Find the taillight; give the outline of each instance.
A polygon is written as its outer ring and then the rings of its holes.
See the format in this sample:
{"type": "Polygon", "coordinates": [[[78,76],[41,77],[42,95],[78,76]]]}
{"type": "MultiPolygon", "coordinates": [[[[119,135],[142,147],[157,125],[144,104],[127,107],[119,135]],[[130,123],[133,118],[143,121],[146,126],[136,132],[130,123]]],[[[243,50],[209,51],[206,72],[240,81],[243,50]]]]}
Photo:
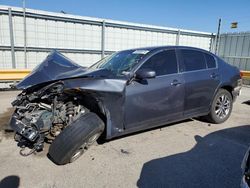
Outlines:
{"type": "Polygon", "coordinates": [[[240,76],[241,80],[243,76],[243,72],[241,71],[240,71],[240,76]]]}

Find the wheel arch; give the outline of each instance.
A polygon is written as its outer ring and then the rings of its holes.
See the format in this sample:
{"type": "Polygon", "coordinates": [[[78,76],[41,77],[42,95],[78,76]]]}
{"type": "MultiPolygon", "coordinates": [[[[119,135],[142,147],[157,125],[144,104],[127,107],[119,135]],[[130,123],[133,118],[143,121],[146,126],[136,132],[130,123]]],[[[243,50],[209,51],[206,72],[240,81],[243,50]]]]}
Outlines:
{"type": "Polygon", "coordinates": [[[112,122],[111,117],[109,109],[105,104],[99,97],[92,94],[91,93],[85,94],[82,93],[80,98],[79,99],[80,104],[87,108],[91,112],[95,113],[104,123],[105,127],[102,135],[100,136],[104,139],[108,139],[112,137],[112,122]]]}
{"type": "Polygon", "coordinates": [[[212,99],[212,101],[209,108],[210,109],[208,114],[207,116],[204,117],[209,121],[209,122],[219,124],[217,123],[221,123],[227,120],[230,115],[232,110],[233,100],[233,96],[232,92],[233,90],[232,86],[228,85],[225,85],[218,87],[216,90],[212,99]],[[221,95],[218,95],[221,90],[223,93],[223,90],[228,92],[230,93],[227,95],[231,95],[232,99],[231,97],[231,108],[229,109],[230,111],[229,110],[229,115],[226,115],[226,118],[221,120],[216,117],[215,117],[213,109],[211,109],[211,108],[215,107],[213,105],[215,104],[214,101],[217,100],[217,95],[219,96],[221,95]]]}
{"type": "Polygon", "coordinates": [[[228,84],[226,85],[224,85],[219,88],[220,89],[224,89],[228,91],[231,95],[232,99],[234,98],[233,93],[232,95],[233,87],[228,84]]]}
{"type": "Polygon", "coordinates": [[[209,109],[210,110],[212,103],[214,99],[214,98],[220,89],[224,89],[227,90],[231,95],[233,100],[234,98],[232,92],[233,91],[233,87],[229,84],[222,84],[224,85],[219,85],[216,89],[210,102],[209,109]]]}

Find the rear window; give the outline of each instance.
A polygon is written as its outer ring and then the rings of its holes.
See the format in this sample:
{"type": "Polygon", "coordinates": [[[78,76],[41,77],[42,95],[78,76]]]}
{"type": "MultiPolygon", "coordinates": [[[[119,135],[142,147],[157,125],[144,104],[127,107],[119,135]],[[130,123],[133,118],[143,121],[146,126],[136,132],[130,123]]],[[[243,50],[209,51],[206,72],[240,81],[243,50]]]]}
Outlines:
{"type": "Polygon", "coordinates": [[[205,58],[202,52],[193,50],[188,50],[185,49],[181,50],[181,51],[183,59],[184,67],[185,71],[192,71],[206,69],[206,63],[205,58]]]}
{"type": "Polygon", "coordinates": [[[207,61],[207,67],[210,68],[215,68],[216,67],[216,63],[214,57],[210,55],[205,53],[206,63],[207,61]]]}

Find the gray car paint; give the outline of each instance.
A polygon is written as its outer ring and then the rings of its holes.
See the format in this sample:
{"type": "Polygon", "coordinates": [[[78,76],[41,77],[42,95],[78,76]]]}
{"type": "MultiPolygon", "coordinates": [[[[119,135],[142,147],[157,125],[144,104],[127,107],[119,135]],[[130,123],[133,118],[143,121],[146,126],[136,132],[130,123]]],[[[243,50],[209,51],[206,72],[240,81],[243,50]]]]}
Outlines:
{"type": "MultiPolygon", "coordinates": [[[[238,70],[217,57],[213,55],[217,60],[219,76],[219,80],[210,79],[209,74],[212,74],[211,70],[204,70],[193,73],[184,73],[180,70],[176,74],[161,76],[155,78],[143,80],[135,80],[134,76],[141,65],[149,58],[156,53],[163,50],[174,49],[178,50],[187,47],[165,46],[166,47],[143,48],[151,51],[146,57],[142,59],[140,63],[132,70],[128,76],[118,77],[106,70],[93,70],[80,67],[57,52],[54,52],[28,76],[24,80],[19,83],[17,87],[23,89],[28,92],[32,92],[49,83],[59,81],[63,81],[66,92],[78,93],[80,95],[90,95],[96,98],[100,107],[107,117],[106,128],[106,138],[111,138],[125,134],[154,127],[181,120],[187,118],[206,114],[209,110],[212,99],[218,88],[224,86],[236,87],[236,81],[240,78],[238,70]],[[175,79],[181,83],[176,86],[171,85],[175,79]]],[[[188,49],[199,50],[205,53],[210,53],[200,49],[188,47],[188,49]]],[[[179,57],[178,65],[181,66],[181,61],[179,57]]]]}

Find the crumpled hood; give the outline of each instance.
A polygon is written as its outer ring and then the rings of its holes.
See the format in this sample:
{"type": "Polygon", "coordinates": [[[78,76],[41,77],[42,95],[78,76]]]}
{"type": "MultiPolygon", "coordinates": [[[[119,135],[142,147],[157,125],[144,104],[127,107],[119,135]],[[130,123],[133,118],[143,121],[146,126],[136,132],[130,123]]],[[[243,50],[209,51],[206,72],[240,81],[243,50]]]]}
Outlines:
{"type": "Polygon", "coordinates": [[[87,67],[82,67],[79,65],[75,63],[60,53],[56,51],[52,51],[42,63],[38,65],[35,69],[20,82],[15,86],[19,89],[25,89],[35,85],[47,82],[72,78],[83,77],[106,77],[110,76],[111,72],[107,70],[101,69],[93,70],[85,68],[87,67]]]}

